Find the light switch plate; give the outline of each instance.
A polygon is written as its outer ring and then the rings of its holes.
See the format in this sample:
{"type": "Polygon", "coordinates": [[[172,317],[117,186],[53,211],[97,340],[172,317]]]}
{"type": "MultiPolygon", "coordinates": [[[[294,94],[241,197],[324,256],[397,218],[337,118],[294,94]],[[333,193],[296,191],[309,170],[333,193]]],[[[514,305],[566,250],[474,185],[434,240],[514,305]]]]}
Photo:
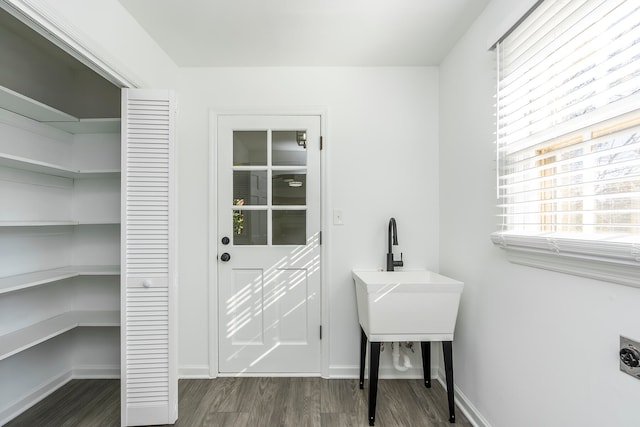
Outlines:
{"type": "Polygon", "coordinates": [[[333,224],[336,225],[344,225],[344,221],[343,212],[341,209],[334,209],[333,212],[333,224]]]}

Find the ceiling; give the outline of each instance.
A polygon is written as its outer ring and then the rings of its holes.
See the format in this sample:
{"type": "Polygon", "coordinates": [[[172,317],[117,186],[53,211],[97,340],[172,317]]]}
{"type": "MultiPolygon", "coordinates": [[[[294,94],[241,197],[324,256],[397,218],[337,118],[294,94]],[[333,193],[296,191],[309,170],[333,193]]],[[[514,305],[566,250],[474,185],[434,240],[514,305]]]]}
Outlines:
{"type": "Polygon", "coordinates": [[[183,67],[269,66],[419,66],[438,65],[456,42],[486,6],[489,0],[180,0],[118,0],[177,64],[183,67]]]}

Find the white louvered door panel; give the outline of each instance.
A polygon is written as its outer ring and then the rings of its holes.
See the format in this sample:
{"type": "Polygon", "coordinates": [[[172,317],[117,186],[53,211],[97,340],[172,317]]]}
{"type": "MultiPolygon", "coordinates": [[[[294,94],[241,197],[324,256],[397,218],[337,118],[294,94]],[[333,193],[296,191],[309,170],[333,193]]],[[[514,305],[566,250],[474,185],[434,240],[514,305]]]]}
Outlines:
{"type": "Polygon", "coordinates": [[[122,108],[122,297],[122,359],[122,424],[128,426],[162,424],[173,424],[177,418],[177,405],[175,275],[173,250],[174,210],[173,158],[175,101],[171,92],[139,89],[123,89],[122,108]]]}

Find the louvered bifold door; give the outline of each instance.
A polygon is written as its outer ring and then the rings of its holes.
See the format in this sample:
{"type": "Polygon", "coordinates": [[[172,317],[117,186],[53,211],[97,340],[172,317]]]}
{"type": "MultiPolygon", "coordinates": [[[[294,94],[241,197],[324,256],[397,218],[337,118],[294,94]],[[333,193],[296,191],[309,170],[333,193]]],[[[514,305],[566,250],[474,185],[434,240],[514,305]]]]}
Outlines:
{"type": "Polygon", "coordinates": [[[176,327],[174,260],[173,248],[174,212],[174,117],[175,103],[172,92],[124,88],[122,108],[122,291],[122,321],[121,326],[122,348],[122,388],[121,392],[122,424],[127,426],[165,424],[173,424],[177,418],[176,327]]]}

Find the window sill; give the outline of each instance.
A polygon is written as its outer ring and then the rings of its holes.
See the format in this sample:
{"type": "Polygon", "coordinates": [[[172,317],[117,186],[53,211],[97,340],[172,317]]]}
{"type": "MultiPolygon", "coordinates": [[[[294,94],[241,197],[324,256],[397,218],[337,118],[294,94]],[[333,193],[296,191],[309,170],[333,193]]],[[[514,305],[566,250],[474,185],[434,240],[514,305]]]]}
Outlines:
{"type": "Polygon", "coordinates": [[[631,242],[610,241],[602,240],[583,240],[557,237],[517,235],[497,232],[490,235],[493,243],[506,251],[508,260],[513,263],[570,274],[635,287],[640,287],[640,244],[631,242]]]}

